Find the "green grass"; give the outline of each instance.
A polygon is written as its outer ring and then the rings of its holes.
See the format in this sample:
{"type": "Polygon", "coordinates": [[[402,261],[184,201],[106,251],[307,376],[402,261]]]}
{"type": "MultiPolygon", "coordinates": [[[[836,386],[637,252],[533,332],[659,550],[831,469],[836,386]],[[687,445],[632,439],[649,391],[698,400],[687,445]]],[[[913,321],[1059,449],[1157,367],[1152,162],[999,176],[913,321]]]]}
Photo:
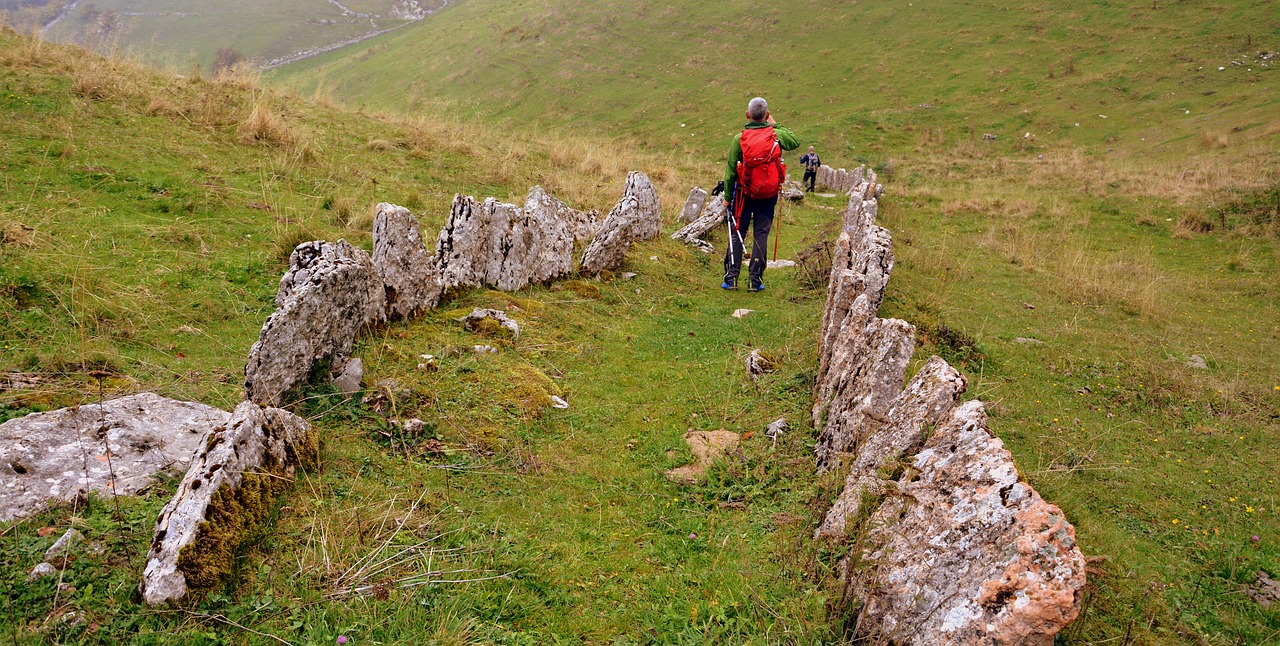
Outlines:
{"type": "MultiPolygon", "coordinates": [[[[46,36],[61,42],[74,42],[87,45],[116,47],[139,55],[149,62],[169,65],[184,71],[195,64],[209,70],[218,49],[231,47],[245,57],[261,63],[313,48],[327,46],[359,38],[371,32],[403,26],[406,21],[392,18],[390,12],[396,2],[389,0],[358,0],[342,3],[354,12],[368,14],[364,17],[345,15],[335,6],[323,0],[293,0],[267,3],[226,0],[210,2],[186,0],[141,3],[130,0],[99,0],[80,6],[55,25],[46,36]],[[119,15],[119,26],[114,30],[103,30],[104,15],[119,15]]],[[[419,3],[425,8],[438,8],[442,3],[438,0],[419,3]]]]}

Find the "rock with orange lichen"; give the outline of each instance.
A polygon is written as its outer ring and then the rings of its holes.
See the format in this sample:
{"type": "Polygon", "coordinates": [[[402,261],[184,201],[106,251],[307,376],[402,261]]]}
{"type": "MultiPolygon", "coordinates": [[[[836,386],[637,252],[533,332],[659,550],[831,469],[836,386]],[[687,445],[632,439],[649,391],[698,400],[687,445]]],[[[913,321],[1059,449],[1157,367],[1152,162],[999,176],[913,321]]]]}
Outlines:
{"type": "Polygon", "coordinates": [[[882,506],[866,520],[866,534],[859,560],[846,566],[852,588],[865,604],[857,630],[867,643],[904,644],[985,644],[1051,645],[1055,635],[1079,615],[1086,563],[1075,541],[1075,530],[1058,507],[1043,500],[1030,484],[1020,480],[1011,455],[988,429],[982,402],[972,401],[955,408],[917,454],[910,469],[882,506]]]}

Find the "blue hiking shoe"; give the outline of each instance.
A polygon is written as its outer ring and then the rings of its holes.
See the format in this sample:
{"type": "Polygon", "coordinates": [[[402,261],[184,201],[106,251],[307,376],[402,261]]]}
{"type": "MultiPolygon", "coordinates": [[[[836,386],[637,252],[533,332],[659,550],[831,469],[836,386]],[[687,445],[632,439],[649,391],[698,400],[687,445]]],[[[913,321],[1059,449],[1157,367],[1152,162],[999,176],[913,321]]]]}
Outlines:
{"type": "Polygon", "coordinates": [[[736,284],[726,281],[722,283],[721,288],[725,290],[736,290],[737,288],[736,284]]]}
{"type": "Polygon", "coordinates": [[[763,283],[760,283],[749,286],[748,291],[751,292],[760,292],[765,290],[765,286],[763,283]]]}

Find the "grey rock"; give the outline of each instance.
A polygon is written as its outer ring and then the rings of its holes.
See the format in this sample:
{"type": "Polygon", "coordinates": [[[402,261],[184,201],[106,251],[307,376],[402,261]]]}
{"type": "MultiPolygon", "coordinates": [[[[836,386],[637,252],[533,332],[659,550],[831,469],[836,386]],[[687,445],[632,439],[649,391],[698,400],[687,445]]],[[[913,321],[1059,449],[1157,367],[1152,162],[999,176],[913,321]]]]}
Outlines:
{"type": "Polygon", "coordinates": [[[1013,339],[1014,343],[1022,345],[1043,345],[1046,343],[1043,341],[1038,339],[1026,337],[1020,337],[1013,339]]]}
{"type": "Polygon", "coordinates": [[[692,190],[683,208],[678,222],[687,223],[691,223],[698,219],[707,203],[708,197],[707,191],[696,186],[692,190]]]}
{"type": "Polygon", "coordinates": [[[340,371],[332,380],[334,387],[344,396],[349,398],[360,392],[364,371],[362,359],[353,358],[345,362],[340,371]]]}
{"type": "Polygon", "coordinates": [[[929,359],[907,386],[892,402],[882,420],[869,415],[853,442],[854,458],[846,477],[844,488],[816,532],[818,538],[836,539],[845,537],[847,519],[859,517],[863,501],[882,495],[895,484],[891,475],[894,466],[905,456],[913,454],[919,449],[927,429],[940,423],[949,415],[966,386],[965,379],[941,358],[934,356],[929,359]]]}
{"type": "Polygon", "coordinates": [[[626,253],[638,238],[636,224],[640,217],[637,200],[632,197],[624,197],[607,216],[584,251],[580,268],[581,272],[598,275],[605,271],[616,269],[624,263],[626,253]]]}
{"type": "Polygon", "coordinates": [[[150,393],[142,393],[132,396],[16,418],[0,425],[0,522],[25,517],[43,508],[48,502],[69,500],[82,492],[96,492],[102,495],[132,495],[149,485],[157,473],[174,468],[186,469],[192,454],[209,430],[227,421],[229,413],[203,404],[172,400],[150,393]]]}
{"type": "Polygon", "coordinates": [[[786,418],[781,418],[769,424],[765,432],[765,437],[775,441],[780,437],[790,431],[790,426],[786,418]]]}
{"type": "Polygon", "coordinates": [[[773,269],[792,268],[796,266],[796,262],[791,260],[784,259],[782,260],[772,260],[768,261],[767,266],[768,269],[773,269]]]}
{"type": "Polygon", "coordinates": [[[1196,355],[1191,355],[1186,362],[1187,366],[1193,369],[1203,370],[1207,370],[1209,367],[1206,360],[1202,356],[1196,355]]]}
{"type": "Polygon", "coordinates": [[[363,327],[384,321],[386,316],[384,286],[368,254],[340,239],[337,243],[313,242],[300,244],[291,257],[291,268],[282,280],[277,297],[278,308],[265,322],[258,341],[251,348],[246,368],[245,392],[248,400],[266,406],[280,405],[287,394],[304,385],[315,366],[320,361],[349,354],[357,334],[363,327]]]}
{"type": "Polygon", "coordinates": [[[43,578],[58,576],[59,571],[56,567],[46,562],[41,562],[35,566],[30,572],[27,577],[27,582],[33,582],[43,578]]]}
{"type": "MultiPolygon", "coordinates": [[[[237,521],[253,527],[265,521],[273,509],[273,501],[265,500],[255,508],[247,505],[216,509],[211,506],[216,494],[225,487],[229,493],[244,485],[246,478],[253,478],[258,487],[263,482],[292,481],[299,466],[314,463],[316,450],[309,424],[300,417],[279,408],[265,408],[251,402],[241,402],[225,425],[215,430],[196,452],[191,465],[171,501],[161,510],[140,585],[141,596],[148,605],[155,606],[180,599],[188,593],[188,576],[205,577],[209,574],[185,571],[181,555],[184,551],[221,550],[216,556],[230,560],[239,546],[211,541],[205,532],[206,522],[225,522],[223,515],[231,513],[243,514],[237,521]]],[[[202,581],[207,586],[214,582],[202,581]]]]}
{"type": "Polygon", "coordinates": [[[520,328],[516,321],[510,319],[504,311],[492,309],[475,308],[471,313],[455,320],[463,323],[469,329],[474,329],[479,322],[488,319],[494,320],[502,327],[512,331],[512,338],[518,338],[520,333],[520,328]]]}
{"type": "Polygon", "coordinates": [[[516,270],[513,283],[526,276],[526,283],[543,283],[572,274],[574,244],[577,239],[588,239],[595,231],[594,213],[588,216],[577,211],[547,194],[541,187],[535,186],[529,191],[524,209],[524,218],[518,223],[513,238],[517,244],[508,260],[509,265],[514,256],[524,267],[516,270]]]}
{"type": "Polygon", "coordinates": [[[418,221],[406,208],[381,202],[377,205],[373,233],[373,250],[372,260],[383,283],[387,315],[391,319],[407,318],[436,306],[443,291],[434,260],[424,245],[418,221]]]}
{"type": "Polygon", "coordinates": [[[627,177],[624,190],[624,198],[631,197],[636,199],[637,217],[633,225],[637,240],[650,240],[655,239],[661,235],[662,224],[661,215],[661,202],[656,189],[648,177],[643,173],[636,171],[631,171],[627,177]]]}
{"type": "Polygon", "coordinates": [[[66,532],[46,550],[43,557],[45,562],[57,564],[61,561],[65,563],[66,558],[70,555],[71,551],[75,546],[83,537],[81,533],[73,528],[66,532]]]}
{"type": "Polygon", "coordinates": [[[706,253],[710,253],[714,250],[711,244],[702,239],[711,232],[722,226],[727,226],[726,213],[723,201],[718,197],[707,204],[699,217],[676,232],[671,238],[697,248],[706,253]]]}
{"type": "Polygon", "coordinates": [[[783,187],[780,192],[779,197],[783,200],[795,203],[803,202],[805,198],[805,194],[803,190],[792,187],[783,187]]]}
{"type": "Polygon", "coordinates": [[[764,374],[774,372],[776,368],[773,362],[767,358],[757,349],[751,351],[745,361],[747,373],[749,378],[754,381],[764,374]]]}
{"type": "Polygon", "coordinates": [[[956,407],[913,459],[914,477],[901,479],[895,496],[871,516],[858,570],[850,571],[850,591],[864,602],[858,636],[868,641],[917,645],[948,644],[1003,644],[1052,645],[1055,635],[1078,616],[1085,579],[1085,561],[1075,541],[1075,531],[1059,508],[1043,500],[1029,484],[1020,480],[1011,455],[988,430],[982,402],[972,401],[956,407]]]}

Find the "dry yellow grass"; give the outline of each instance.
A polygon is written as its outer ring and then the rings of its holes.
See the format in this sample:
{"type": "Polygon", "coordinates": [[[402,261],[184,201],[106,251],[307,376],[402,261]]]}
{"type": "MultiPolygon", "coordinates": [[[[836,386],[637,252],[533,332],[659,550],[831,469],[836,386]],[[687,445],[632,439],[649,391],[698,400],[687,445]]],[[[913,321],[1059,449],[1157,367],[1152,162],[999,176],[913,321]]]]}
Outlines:
{"type": "Polygon", "coordinates": [[[254,106],[248,116],[238,124],[238,136],[241,143],[248,144],[258,143],[281,146],[293,144],[298,141],[298,134],[284,119],[275,113],[264,102],[259,101],[254,106]]]}

